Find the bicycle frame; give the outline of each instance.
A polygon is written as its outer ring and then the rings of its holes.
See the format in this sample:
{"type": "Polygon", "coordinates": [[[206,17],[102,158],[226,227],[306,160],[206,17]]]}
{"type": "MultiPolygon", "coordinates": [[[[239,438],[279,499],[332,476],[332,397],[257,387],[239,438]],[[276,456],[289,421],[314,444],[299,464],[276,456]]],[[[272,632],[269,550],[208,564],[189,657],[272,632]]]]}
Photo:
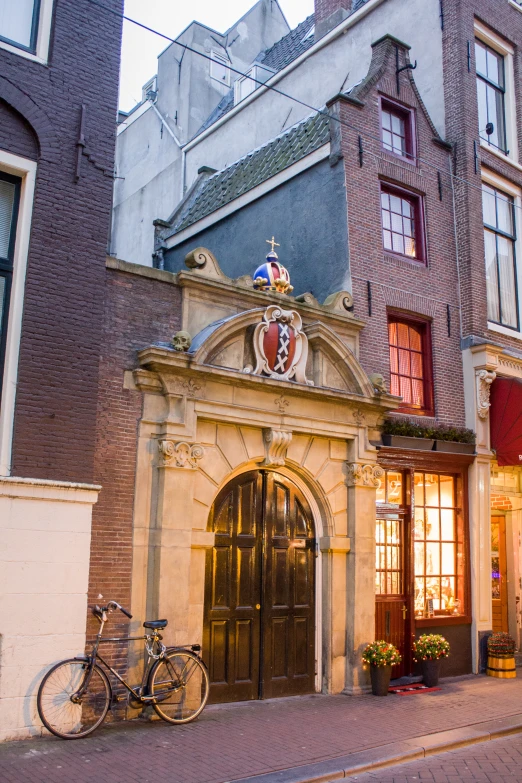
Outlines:
{"type": "MultiPolygon", "coordinates": [[[[162,638],[159,633],[149,634],[133,637],[116,637],[103,639],[102,636],[105,620],[101,618],[99,631],[94,641],[90,655],[78,656],[74,660],[89,662],[89,669],[84,682],[71,699],[74,703],[81,700],[90,683],[95,664],[99,660],[103,665],[127,690],[139,703],[153,703],[158,701],[158,696],[149,695],[144,693],[153,665],[151,661],[164,656],[169,651],[190,649],[201,661],[206,666],[198,654],[191,648],[180,646],[166,648],[162,645],[163,649],[158,657],[151,655],[146,645],[148,655],[140,685],[133,688],[99,653],[99,645],[103,643],[119,643],[131,641],[160,642],[162,638]]],[[[171,693],[170,689],[165,698],[171,693]]]]}

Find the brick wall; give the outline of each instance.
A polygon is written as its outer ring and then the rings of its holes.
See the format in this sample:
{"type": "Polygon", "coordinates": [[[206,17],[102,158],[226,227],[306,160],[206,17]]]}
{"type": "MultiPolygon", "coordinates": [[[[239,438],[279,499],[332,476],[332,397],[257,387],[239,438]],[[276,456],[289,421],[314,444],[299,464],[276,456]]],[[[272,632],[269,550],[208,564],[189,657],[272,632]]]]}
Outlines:
{"type": "MultiPolygon", "coordinates": [[[[98,8],[86,0],[55,0],[48,67],[0,49],[0,148],[38,160],[37,175],[25,293],[14,430],[13,475],[39,478],[90,482],[93,478],[94,437],[105,274],[105,257],[111,209],[121,26],[121,19],[98,8]],[[92,159],[82,158],[80,179],[76,182],[75,175],[81,104],[85,104],[85,149],[92,159]]],[[[122,12],[123,0],[105,0],[106,7],[122,12]]]]}
{"type": "MultiPolygon", "coordinates": [[[[104,274],[106,291],[100,351],[100,368],[94,480],[103,487],[93,511],[90,568],[89,604],[96,603],[99,592],[107,599],[113,599],[128,607],[131,602],[131,584],[133,517],[138,427],[142,412],[143,393],[124,387],[124,372],[137,368],[137,351],[157,341],[166,342],[180,327],[181,303],[180,288],[171,284],[107,268],[104,274]]],[[[111,629],[116,632],[127,626],[127,622],[122,615],[111,615],[111,629]]],[[[125,648],[112,651],[114,661],[125,665],[125,648]]],[[[95,631],[96,621],[88,618],[88,631],[95,631]]]]}
{"type": "MultiPolygon", "coordinates": [[[[479,130],[474,49],[474,18],[478,19],[515,47],[514,63],[519,160],[522,158],[522,79],[522,13],[505,0],[444,0],[443,58],[445,89],[446,121],[447,140],[456,145],[455,172],[459,178],[467,179],[470,185],[455,179],[455,193],[462,296],[463,335],[483,336],[498,344],[522,350],[522,341],[487,330],[486,291],[481,193],[480,164],[475,172],[474,141],[478,144],[479,130]],[[468,71],[467,54],[468,41],[471,48],[471,63],[468,71]]],[[[522,188],[522,172],[485,149],[478,147],[482,165],[522,188]]],[[[518,232],[522,229],[522,215],[517,213],[518,232]]]]}
{"type": "Polygon", "coordinates": [[[507,496],[495,493],[491,493],[491,508],[497,510],[512,510],[512,504],[511,499],[507,496]]]}
{"type": "Polygon", "coordinates": [[[352,5],[352,0],[315,0],[315,21],[316,25],[323,21],[336,11],[341,9],[350,10],[352,5]]]}
{"type": "MultiPolygon", "coordinates": [[[[355,307],[355,314],[365,320],[367,325],[361,334],[361,361],[367,372],[382,372],[389,385],[390,373],[387,321],[387,312],[392,309],[426,317],[431,323],[436,418],[443,422],[464,425],[463,379],[460,346],[458,279],[455,248],[452,195],[449,178],[442,177],[440,192],[436,169],[448,172],[450,153],[440,140],[424,109],[408,71],[402,72],[399,95],[396,84],[395,40],[387,38],[374,47],[372,62],[368,76],[356,91],[356,97],[361,103],[342,99],[331,105],[331,111],[338,112],[342,121],[362,130],[362,166],[360,165],[358,132],[335,122],[331,124],[344,161],[348,211],[348,238],[355,307]],[[398,257],[383,250],[380,192],[381,182],[402,186],[422,196],[424,206],[427,262],[423,264],[398,257]],[[380,94],[414,109],[418,156],[423,162],[411,163],[384,151],[380,139],[380,94]],[[368,280],[371,286],[372,302],[369,316],[368,280]],[[449,307],[451,324],[449,336],[447,313],[449,307]]],[[[406,64],[406,50],[400,45],[400,64],[406,64]]]]}

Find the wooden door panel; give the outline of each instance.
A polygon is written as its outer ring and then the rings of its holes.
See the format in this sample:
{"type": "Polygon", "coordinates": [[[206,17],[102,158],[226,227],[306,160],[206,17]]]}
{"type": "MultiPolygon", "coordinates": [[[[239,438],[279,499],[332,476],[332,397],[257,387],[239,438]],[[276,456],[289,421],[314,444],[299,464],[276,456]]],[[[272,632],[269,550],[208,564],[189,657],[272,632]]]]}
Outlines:
{"type": "Polygon", "coordinates": [[[210,647],[209,651],[210,671],[210,678],[213,683],[226,685],[227,678],[228,640],[229,633],[227,620],[211,621],[210,634],[210,647]]]}
{"type": "Polygon", "coordinates": [[[409,640],[409,624],[410,600],[408,594],[408,558],[405,554],[408,528],[405,517],[397,513],[382,513],[377,517],[376,540],[376,567],[377,571],[376,590],[375,636],[377,640],[383,640],[397,647],[402,657],[402,663],[392,668],[392,678],[396,678],[409,674],[411,666],[411,654],[409,640]]]}
{"type": "Polygon", "coordinates": [[[214,549],[207,554],[204,642],[204,653],[209,663],[211,686],[210,700],[216,702],[264,698],[313,692],[315,682],[315,547],[313,519],[306,500],[295,486],[283,476],[267,471],[244,474],[234,480],[218,495],[211,512],[210,523],[216,534],[214,549]]]}
{"type": "Polygon", "coordinates": [[[265,627],[262,693],[264,698],[313,692],[315,683],[315,605],[314,600],[315,546],[312,514],[305,499],[295,486],[280,474],[266,473],[265,534],[267,553],[263,619],[265,627]]]}
{"type": "Polygon", "coordinates": [[[236,665],[235,678],[235,682],[252,683],[253,627],[253,622],[249,619],[245,620],[237,620],[235,638],[236,644],[235,661],[236,665]]]}
{"type": "Polygon", "coordinates": [[[492,590],[492,632],[508,632],[509,628],[508,615],[507,584],[506,532],[505,516],[492,516],[491,521],[491,536],[492,590]]]}

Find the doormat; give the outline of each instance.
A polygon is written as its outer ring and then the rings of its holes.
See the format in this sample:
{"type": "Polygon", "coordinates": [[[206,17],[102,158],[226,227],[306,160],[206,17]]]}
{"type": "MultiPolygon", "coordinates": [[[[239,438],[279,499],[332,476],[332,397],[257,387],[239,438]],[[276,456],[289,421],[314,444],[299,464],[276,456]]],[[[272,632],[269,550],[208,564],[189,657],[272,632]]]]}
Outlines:
{"type": "Polygon", "coordinates": [[[394,686],[389,688],[389,692],[398,695],[409,695],[426,693],[441,690],[441,687],[428,687],[420,682],[416,684],[412,684],[399,686],[394,686]]]}

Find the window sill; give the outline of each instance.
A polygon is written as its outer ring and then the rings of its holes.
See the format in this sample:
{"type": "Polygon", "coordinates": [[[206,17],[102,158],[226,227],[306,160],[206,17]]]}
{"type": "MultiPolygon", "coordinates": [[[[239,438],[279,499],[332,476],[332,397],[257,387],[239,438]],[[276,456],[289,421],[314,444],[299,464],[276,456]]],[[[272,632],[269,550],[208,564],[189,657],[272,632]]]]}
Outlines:
{"type": "Polygon", "coordinates": [[[0,48],[24,58],[43,65],[47,65],[47,59],[42,58],[36,54],[8,43],[0,40],[0,48]]]}
{"type": "Polygon", "coordinates": [[[480,147],[493,155],[500,160],[508,164],[518,170],[518,171],[522,171],[522,166],[515,160],[504,153],[500,151],[489,145],[480,138],[480,147]]]}
{"type": "Polygon", "coordinates": [[[513,338],[520,340],[522,340],[522,335],[520,331],[514,328],[509,328],[493,322],[488,322],[488,330],[494,332],[513,338]]]}
{"type": "Polygon", "coordinates": [[[385,259],[404,261],[410,265],[420,268],[426,269],[427,265],[425,261],[421,259],[413,258],[409,256],[403,255],[384,248],[384,253],[385,259]]]}
{"type": "Polygon", "coordinates": [[[471,618],[466,615],[450,616],[452,615],[443,615],[439,616],[435,616],[430,618],[414,618],[414,623],[417,628],[436,627],[442,626],[459,625],[471,624],[471,618]]]}

